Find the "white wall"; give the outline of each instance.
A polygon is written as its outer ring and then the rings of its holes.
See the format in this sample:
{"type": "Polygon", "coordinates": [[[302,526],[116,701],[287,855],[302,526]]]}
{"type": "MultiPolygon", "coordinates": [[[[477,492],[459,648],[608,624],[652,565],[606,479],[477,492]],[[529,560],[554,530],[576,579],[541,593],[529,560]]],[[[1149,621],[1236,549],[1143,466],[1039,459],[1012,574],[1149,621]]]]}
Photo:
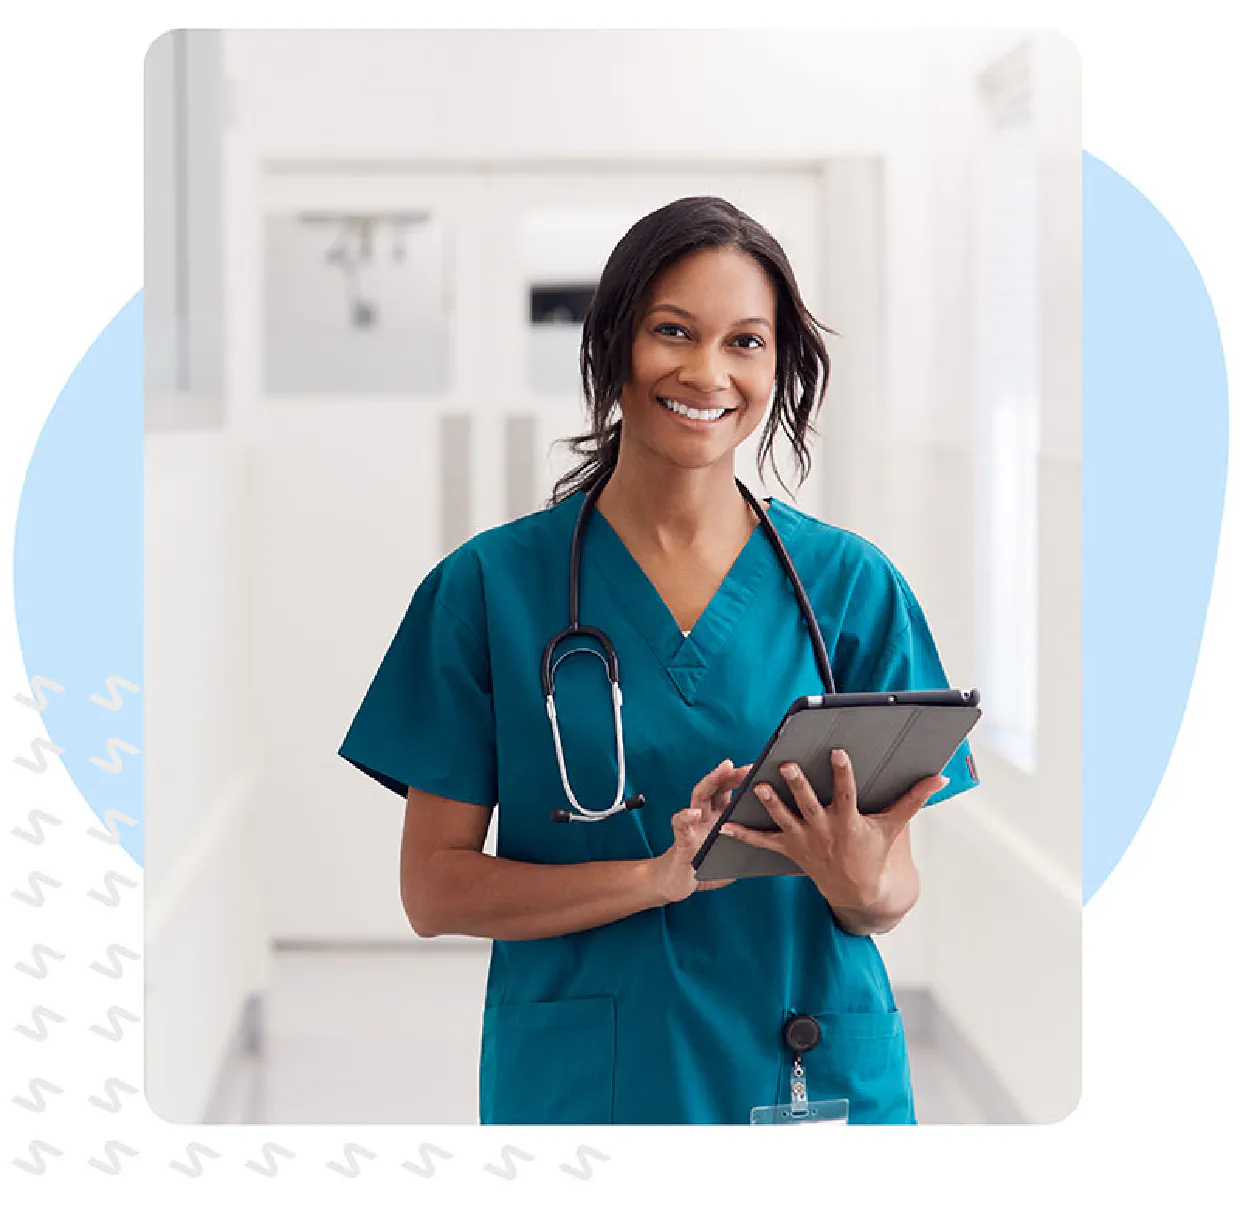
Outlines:
{"type": "Polygon", "coordinates": [[[223,425],[221,158],[222,78],[219,34],[187,35],[166,33],[149,50],[146,64],[147,168],[146,194],[144,571],[146,939],[146,1097],[157,1114],[174,1121],[201,1121],[247,998],[266,984],[268,937],[253,816],[259,742],[254,715],[250,530],[253,511],[248,452],[223,425]]]}
{"type": "Polygon", "coordinates": [[[144,581],[146,937],[146,1095],[154,1111],[171,1121],[199,1121],[206,1109],[217,1071],[234,1034],[245,998],[266,984],[267,938],[252,820],[258,739],[254,726],[249,582],[251,505],[246,458],[224,434],[160,435],[147,437],[145,453],[145,577],[144,581]]]}

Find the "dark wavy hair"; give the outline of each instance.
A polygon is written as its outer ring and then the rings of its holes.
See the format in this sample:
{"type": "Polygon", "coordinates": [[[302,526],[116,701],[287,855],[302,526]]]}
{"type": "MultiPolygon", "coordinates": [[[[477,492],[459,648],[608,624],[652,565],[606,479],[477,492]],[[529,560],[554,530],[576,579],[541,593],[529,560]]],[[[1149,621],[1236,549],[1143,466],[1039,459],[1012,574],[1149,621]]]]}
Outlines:
{"type": "Polygon", "coordinates": [[[591,429],[585,434],[562,440],[582,461],[557,481],[549,503],[556,504],[579,490],[588,490],[617,465],[622,419],[613,415],[630,372],[633,339],[656,277],[683,256],[704,248],[734,248],[751,256],[763,267],[777,292],[775,393],[758,452],[759,475],[769,459],[781,486],[788,489],[771,454],[775,436],[781,430],[790,440],[801,486],[810,469],[808,441],[829,377],[830,362],[820,331],[838,335],[809,314],[787,257],[779,242],[757,221],[720,197],[688,197],[677,200],[643,217],[625,233],[609,257],[585,317],[580,354],[580,370],[591,429]]]}

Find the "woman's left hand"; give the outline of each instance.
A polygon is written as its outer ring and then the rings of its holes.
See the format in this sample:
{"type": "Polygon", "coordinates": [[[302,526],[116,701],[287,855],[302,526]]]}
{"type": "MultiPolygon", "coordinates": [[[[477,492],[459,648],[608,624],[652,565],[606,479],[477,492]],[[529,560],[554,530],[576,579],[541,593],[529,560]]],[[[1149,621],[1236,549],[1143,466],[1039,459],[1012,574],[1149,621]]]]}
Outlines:
{"type": "Polygon", "coordinates": [[[863,913],[881,911],[890,889],[892,850],[911,819],[948,780],[940,776],[924,779],[882,812],[862,815],[857,808],[856,786],[851,763],[843,749],[832,752],[834,784],[832,801],[824,807],[800,768],[791,763],[780,768],[800,812],[800,818],[790,811],[767,782],[754,788],[779,831],[765,832],[730,823],[720,831],[756,848],[768,849],[786,856],[811,878],[833,909],[863,913]]]}

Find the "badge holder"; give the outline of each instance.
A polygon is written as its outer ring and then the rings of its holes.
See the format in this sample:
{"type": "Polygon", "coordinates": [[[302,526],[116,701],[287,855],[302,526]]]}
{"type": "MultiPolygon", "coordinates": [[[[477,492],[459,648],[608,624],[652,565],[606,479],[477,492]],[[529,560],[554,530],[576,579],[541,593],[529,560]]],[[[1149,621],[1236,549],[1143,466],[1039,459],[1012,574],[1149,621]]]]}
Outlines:
{"type": "Polygon", "coordinates": [[[802,1062],[802,1056],[817,1046],[821,1039],[821,1028],[816,1020],[808,1015],[796,1014],[786,1022],[782,1032],[784,1041],[795,1056],[790,1079],[790,1103],[752,1107],[750,1114],[750,1125],[792,1125],[806,1123],[845,1125],[848,1120],[849,1101],[844,1098],[838,1098],[814,1101],[809,1101],[806,1077],[802,1062]]]}

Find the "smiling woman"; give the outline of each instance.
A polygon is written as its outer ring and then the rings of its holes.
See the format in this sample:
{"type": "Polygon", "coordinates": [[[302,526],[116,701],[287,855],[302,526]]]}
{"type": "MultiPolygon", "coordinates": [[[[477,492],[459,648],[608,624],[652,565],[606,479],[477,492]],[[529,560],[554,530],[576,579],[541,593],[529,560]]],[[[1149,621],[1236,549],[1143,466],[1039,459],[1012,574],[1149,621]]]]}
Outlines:
{"type": "Polygon", "coordinates": [[[624,235],[608,260],[584,325],[581,354],[583,384],[592,430],[567,444],[585,460],[556,484],[551,503],[589,486],[619,462],[623,421],[635,429],[642,425],[641,405],[662,402],[694,421],[703,410],[723,408],[738,414],[724,419],[748,426],[738,435],[733,428],[734,446],[755,430],[769,406],[769,415],[759,448],[759,466],[768,462],[777,432],[787,435],[802,483],[808,471],[812,417],[825,393],[830,363],[819,331],[831,332],[808,312],[783,248],[760,223],[720,198],[683,198],[643,218],[624,235]],[[632,342],[615,339],[621,331],[630,334],[632,342]]]}
{"type": "Polygon", "coordinates": [[[593,427],[571,444],[584,456],[543,510],[478,535],[445,558],[419,586],[339,752],[407,802],[401,850],[401,903],[418,935],[461,934],[493,939],[483,1023],[479,1110],[482,1123],[739,1123],[808,1082],[814,1098],[845,1099],[852,1122],[915,1121],[904,1028],[873,935],[897,925],[920,889],[905,826],[922,806],[975,785],[966,742],[942,771],[894,801],[884,820],[858,814],[846,762],[832,804],[811,803],[792,771],[800,815],[770,810],[779,836],[760,835],[763,847],[783,846],[805,876],[698,881],[691,860],[792,700],[824,691],[944,689],[948,684],[924,617],[904,578],[871,543],[775,500],[757,501],[734,478],[736,448],[764,423],[760,461],[782,431],[805,479],[811,422],[828,380],[827,353],[780,245],[758,223],[720,198],[675,201],[634,224],[608,259],[584,324],[580,369],[593,427]],[[791,1017],[813,1017],[822,1043],[790,1065],[782,1029],[791,1017]],[[481,852],[498,806],[496,856],[481,852]]]}

